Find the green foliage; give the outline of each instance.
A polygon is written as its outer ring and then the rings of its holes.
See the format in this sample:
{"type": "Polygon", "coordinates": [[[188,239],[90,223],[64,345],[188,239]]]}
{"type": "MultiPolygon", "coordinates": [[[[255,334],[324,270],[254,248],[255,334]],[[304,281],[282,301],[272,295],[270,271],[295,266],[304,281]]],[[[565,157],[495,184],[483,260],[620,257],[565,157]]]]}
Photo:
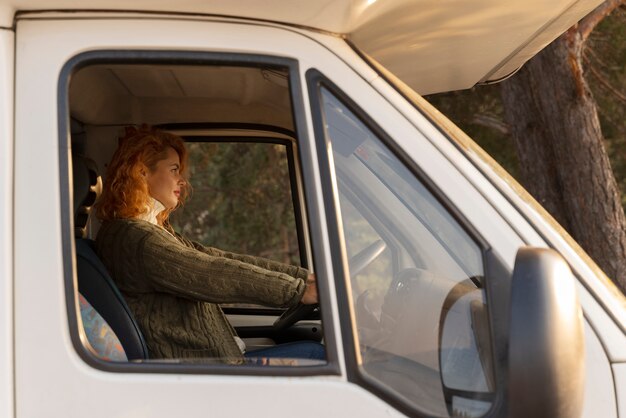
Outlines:
{"type": "Polygon", "coordinates": [[[209,246],[239,253],[261,256],[296,265],[300,264],[298,244],[290,184],[286,147],[282,145],[257,143],[208,143],[188,143],[190,182],[193,188],[191,197],[186,204],[172,215],[171,220],[174,229],[188,238],[209,246]]]}

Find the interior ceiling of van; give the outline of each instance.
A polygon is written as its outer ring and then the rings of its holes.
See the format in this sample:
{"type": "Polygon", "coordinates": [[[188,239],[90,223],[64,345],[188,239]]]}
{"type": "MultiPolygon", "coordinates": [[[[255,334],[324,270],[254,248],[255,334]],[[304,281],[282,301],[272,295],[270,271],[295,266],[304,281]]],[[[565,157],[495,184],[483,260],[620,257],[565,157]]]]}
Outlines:
{"type": "Polygon", "coordinates": [[[287,72],[277,68],[254,68],[219,66],[132,65],[131,65],[112,64],[90,66],[80,70],[71,79],[69,98],[71,116],[83,124],[92,125],[168,124],[202,122],[263,124],[293,130],[293,123],[288,85],[287,72]]]}
{"type": "Polygon", "coordinates": [[[602,0],[360,0],[240,0],[236,1],[224,0],[209,1],[201,0],[136,0],[131,3],[124,0],[0,0],[0,26],[12,27],[16,13],[32,18],[32,12],[51,10],[58,12],[77,9],[86,12],[90,10],[177,13],[225,17],[229,16],[263,20],[312,28],[344,36],[358,49],[375,60],[418,93],[424,94],[469,88],[478,83],[501,79],[512,73],[553,40],[600,4],[602,0]]]}

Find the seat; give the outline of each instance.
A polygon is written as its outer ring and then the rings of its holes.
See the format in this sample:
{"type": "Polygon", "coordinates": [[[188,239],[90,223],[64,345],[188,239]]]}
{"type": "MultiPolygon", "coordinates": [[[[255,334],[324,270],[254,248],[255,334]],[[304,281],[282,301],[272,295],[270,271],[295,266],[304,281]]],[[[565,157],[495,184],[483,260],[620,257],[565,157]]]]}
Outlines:
{"type": "Polygon", "coordinates": [[[82,321],[89,347],[97,357],[107,361],[118,361],[122,362],[129,361],[119,339],[109,325],[84,297],[83,295],[79,293],[79,304],[82,321]]]}
{"type": "MultiPolygon", "coordinates": [[[[101,188],[101,181],[95,170],[95,165],[92,161],[85,157],[78,155],[72,158],[74,173],[75,246],[76,250],[76,260],[79,292],[93,308],[107,323],[120,341],[128,360],[140,360],[148,358],[148,349],[140,329],[129,307],[101,261],[96,254],[93,240],[85,238],[88,234],[89,217],[93,205],[101,188]]],[[[92,330],[85,330],[88,335],[92,330]]]]}
{"type": "Polygon", "coordinates": [[[93,241],[88,239],[76,239],[76,255],[79,291],[109,325],[120,341],[129,360],[148,359],[147,347],[141,331],[133,315],[115,284],[110,277],[106,269],[95,253],[93,241]]]}

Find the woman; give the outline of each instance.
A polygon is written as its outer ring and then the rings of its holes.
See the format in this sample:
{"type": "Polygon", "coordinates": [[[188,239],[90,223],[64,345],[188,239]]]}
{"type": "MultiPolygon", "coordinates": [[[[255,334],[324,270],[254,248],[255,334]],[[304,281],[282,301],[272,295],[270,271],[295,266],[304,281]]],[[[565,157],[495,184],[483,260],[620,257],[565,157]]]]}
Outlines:
{"type": "MultiPolygon", "coordinates": [[[[314,276],[304,269],[265,259],[231,253],[192,242],[174,232],[168,222],[168,215],[183,203],[187,194],[187,183],[184,176],[187,154],[181,137],[145,127],[138,129],[128,127],[109,165],[102,195],[97,204],[96,213],[103,222],[96,239],[96,251],[115,281],[137,319],[146,339],[151,358],[217,358],[228,363],[242,363],[245,348],[217,303],[251,303],[280,307],[317,303],[317,290],[314,276]]],[[[323,345],[304,342],[279,348],[280,356],[324,359],[323,345]]],[[[262,357],[272,357],[271,351],[263,350],[262,357]]]]}

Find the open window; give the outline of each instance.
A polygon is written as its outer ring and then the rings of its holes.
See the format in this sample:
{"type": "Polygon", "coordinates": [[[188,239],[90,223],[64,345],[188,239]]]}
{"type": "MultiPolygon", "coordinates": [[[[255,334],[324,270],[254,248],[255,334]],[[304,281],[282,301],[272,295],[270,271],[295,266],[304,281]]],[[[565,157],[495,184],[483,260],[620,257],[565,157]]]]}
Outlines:
{"type": "MultiPolygon", "coordinates": [[[[170,222],[176,232],[203,245],[243,254],[261,257],[313,270],[298,149],[299,127],[295,120],[294,99],[294,65],[292,61],[261,57],[207,59],[204,65],[186,55],[165,59],[161,53],[150,59],[133,57],[133,53],[122,59],[118,53],[107,58],[106,53],[78,58],[67,66],[67,74],[71,74],[68,95],[71,143],[74,225],[77,273],[76,287],[69,281],[70,300],[79,300],[80,312],[70,312],[71,331],[84,349],[81,354],[92,363],[119,366],[135,370],[143,364],[161,364],[166,372],[177,365],[189,367],[212,367],[229,372],[212,359],[190,362],[180,359],[151,359],[141,328],[115,282],[109,277],[97,285],[85,278],[91,274],[106,275],[106,269],[98,260],[93,244],[101,224],[92,210],[111,158],[125,126],[147,124],[183,137],[189,154],[189,170],[192,198],[171,216],[170,222]],[[116,300],[113,304],[100,300],[105,295],[116,300]]],[[[249,305],[231,305],[223,307],[229,321],[246,344],[246,351],[270,347],[276,344],[304,340],[321,342],[324,337],[319,309],[310,310],[298,323],[274,326],[284,309],[249,305]]],[[[308,374],[330,371],[328,361],[276,361],[269,364],[305,366],[308,374]]],[[[248,366],[231,368],[257,373],[262,369],[248,366]]]]}

